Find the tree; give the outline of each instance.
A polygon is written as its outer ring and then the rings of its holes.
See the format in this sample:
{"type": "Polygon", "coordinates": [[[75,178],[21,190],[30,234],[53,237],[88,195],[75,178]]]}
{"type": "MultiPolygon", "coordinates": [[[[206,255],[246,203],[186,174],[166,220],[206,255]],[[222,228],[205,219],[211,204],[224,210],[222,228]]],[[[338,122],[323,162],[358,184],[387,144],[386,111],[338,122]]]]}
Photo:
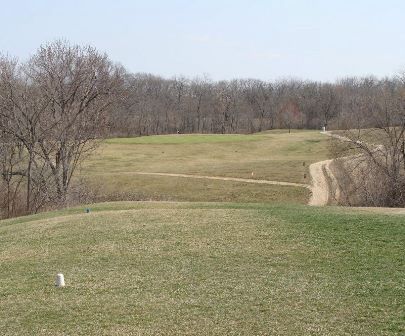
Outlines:
{"type": "Polygon", "coordinates": [[[24,177],[24,173],[20,171],[23,158],[22,148],[16,139],[3,133],[0,133],[0,172],[1,176],[0,189],[0,198],[1,196],[0,210],[4,208],[4,213],[1,217],[9,218],[18,213],[20,204],[19,199],[20,191],[24,177]]]}
{"type": "Polygon", "coordinates": [[[106,55],[100,53],[90,46],[83,47],[70,45],[62,40],[45,46],[42,46],[27,64],[27,76],[38,91],[38,96],[49,103],[40,122],[40,135],[37,141],[39,155],[46,164],[52,176],[58,202],[64,203],[73,174],[83,156],[94,149],[95,141],[103,136],[107,125],[108,112],[116,100],[121,88],[124,69],[111,63],[106,55]]]}
{"type": "Polygon", "coordinates": [[[101,54],[91,47],[73,46],[64,41],[58,41],[40,47],[36,54],[25,64],[20,64],[15,60],[2,57],[0,61],[0,132],[23,146],[27,155],[24,168],[21,173],[26,178],[26,212],[36,211],[47,202],[65,204],[72,177],[80,162],[86,154],[94,149],[98,139],[102,137],[108,124],[108,117],[111,109],[121,93],[124,71],[122,67],[113,64],[105,54],[101,54]]]}
{"type": "Polygon", "coordinates": [[[373,94],[367,99],[362,100],[356,99],[357,106],[361,103],[363,110],[367,111],[368,118],[372,120],[375,127],[364,129],[362,124],[358,124],[356,128],[346,130],[345,134],[350,148],[353,148],[360,154],[344,158],[344,164],[340,168],[345,169],[347,174],[351,176],[350,183],[343,186],[346,193],[352,199],[351,204],[378,206],[387,206],[396,207],[405,205],[405,83],[400,76],[398,81],[383,80],[377,84],[373,84],[373,94]]]}
{"type": "MultiPolygon", "coordinates": [[[[32,207],[31,200],[32,202],[35,187],[39,188],[41,182],[37,179],[33,178],[33,170],[36,165],[36,157],[37,159],[36,147],[39,136],[40,129],[39,124],[44,115],[49,102],[46,98],[39,95],[38,87],[32,83],[27,75],[25,66],[20,64],[14,59],[1,57],[0,62],[0,131],[2,137],[7,139],[8,144],[20,145],[24,147],[26,154],[26,167],[19,173],[26,177],[26,204],[25,208],[26,212],[30,212],[32,207]],[[38,182],[36,186],[34,182],[38,182]]],[[[14,151],[10,146],[7,153],[14,151]]]]}

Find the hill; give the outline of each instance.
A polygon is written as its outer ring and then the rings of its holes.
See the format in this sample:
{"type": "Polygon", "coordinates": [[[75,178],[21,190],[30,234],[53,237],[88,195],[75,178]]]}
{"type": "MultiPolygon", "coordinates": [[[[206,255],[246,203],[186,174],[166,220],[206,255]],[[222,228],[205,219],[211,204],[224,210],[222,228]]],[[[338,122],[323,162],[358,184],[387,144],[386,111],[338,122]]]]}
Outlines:
{"type": "Polygon", "coordinates": [[[396,215],[368,214],[353,210],[347,211],[340,208],[312,208],[307,206],[219,203],[120,202],[91,205],[91,213],[85,213],[83,207],[0,221],[0,330],[2,335],[173,335],[184,334],[191,335],[270,334],[285,335],[308,334],[341,335],[397,335],[403,333],[404,281],[403,251],[405,231],[404,217],[396,215]],[[63,288],[54,288],[54,278],[57,272],[64,272],[67,286],[63,288]]]}

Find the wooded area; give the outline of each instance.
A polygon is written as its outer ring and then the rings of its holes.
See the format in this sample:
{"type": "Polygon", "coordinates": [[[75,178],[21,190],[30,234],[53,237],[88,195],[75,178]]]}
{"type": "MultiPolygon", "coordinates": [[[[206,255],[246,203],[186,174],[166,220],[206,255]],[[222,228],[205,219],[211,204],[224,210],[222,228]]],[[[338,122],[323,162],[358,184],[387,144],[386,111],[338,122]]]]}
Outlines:
{"type": "Polygon", "coordinates": [[[189,79],[182,77],[166,79],[148,74],[127,74],[125,78],[126,96],[119,109],[114,110],[111,120],[111,135],[120,136],[129,136],[174,133],[252,133],[277,128],[320,129],[326,125],[330,129],[363,128],[377,127],[379,124],[375,117],[375,110],[373,103],[383,99],[381,92],[403,95],[405,89],[404,76],[392,78],[378,79],[373,77],[361,78],[348,78],[337,81],[333,84],[290,79],[269,82],[253,79],[248,79],[214,82],[205,78],[189,79]]]}

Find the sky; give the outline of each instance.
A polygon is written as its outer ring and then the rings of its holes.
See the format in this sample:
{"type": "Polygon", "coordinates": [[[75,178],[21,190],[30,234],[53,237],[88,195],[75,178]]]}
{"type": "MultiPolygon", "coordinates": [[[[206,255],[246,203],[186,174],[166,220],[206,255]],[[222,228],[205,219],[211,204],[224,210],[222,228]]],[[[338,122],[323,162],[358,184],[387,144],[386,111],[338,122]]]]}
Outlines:
{"type": "Polygon", "coordinates": [[[213,80],[241,78],[255,78],[265,80],[293,78],[321,81],[330,81],[349,76],[392,76],[405,69],[405,0],[399,0],[193,0],[108,0],[31,0],[0,0],[0,52],[26,61],[42,44],[63,38],[74,44],[89,44],[108,54],[112,60],[121,64],[131,72],[145,72],[165,77],[182,76],[190,77],[207,76],[213,80]]]}

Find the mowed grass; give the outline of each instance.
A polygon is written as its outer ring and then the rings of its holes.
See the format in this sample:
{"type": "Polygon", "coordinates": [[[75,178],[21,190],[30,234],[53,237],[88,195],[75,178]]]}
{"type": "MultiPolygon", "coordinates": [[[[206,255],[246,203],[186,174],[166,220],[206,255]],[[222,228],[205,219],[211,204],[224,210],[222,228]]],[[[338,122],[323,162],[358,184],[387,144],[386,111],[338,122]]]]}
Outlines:
{"type": "Polygon", "coordinates": [[[0,335],[399,335],[404,333],[404,263],[403,254],[405,227],[404,217],[366,214],[334,208],[313,208],[302,206],[218,203],[137,203],[126,202],[90,205],[91,213],[84,213],[84,207],[0,221],[0,335]],[[62,289],[54,288],[54,278],[57,272],[64,273],[67,286],[62,289]]]}
{"type": "Polygon", "coordinates": [[[271,180],[310,184],[308,169],[310,164],[327,158],[329,138],[316,131],[295,131],[290,134],[279,130],[249,135],[174,135],[108,139],[102,145],[84,164],[81,173],[90,183],[100,185],[100,193],[108,195],[126,193],[129,199],[179,200],[257,202],[271,202],[275,200],[283,202],[306,203],[310,193],[302,188],[254,185],[238,182],[207,182],[178,178],[137,175],[133,172],[170,173],[271,180]],[[163,184],[171,187],[162,189],[163,184]],[[194,187],[199,190],[196,194],[194,187]],[[210,186],[204,189],[204,185],[210,186]]]}

